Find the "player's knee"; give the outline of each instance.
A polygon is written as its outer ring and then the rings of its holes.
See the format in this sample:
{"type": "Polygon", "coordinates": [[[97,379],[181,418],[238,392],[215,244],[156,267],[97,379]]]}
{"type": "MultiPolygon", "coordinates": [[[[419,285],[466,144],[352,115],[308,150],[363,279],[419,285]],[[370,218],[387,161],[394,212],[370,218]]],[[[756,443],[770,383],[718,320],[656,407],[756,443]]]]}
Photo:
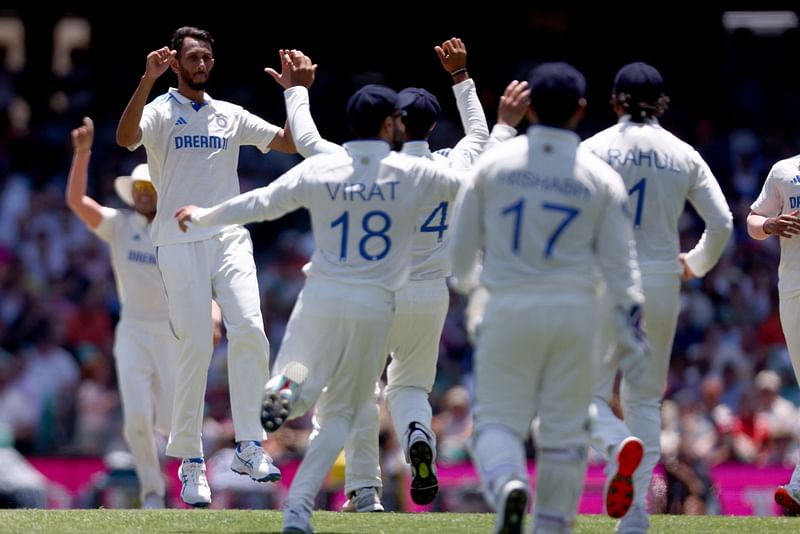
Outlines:
{"type": "Polygon", "coordinates": [[[152,434],[152,425],[151,418],[143,412],[136,412],[126,416],[123,426],[123,434],[126,440],[129,442],[135,439],[152,434]]]}

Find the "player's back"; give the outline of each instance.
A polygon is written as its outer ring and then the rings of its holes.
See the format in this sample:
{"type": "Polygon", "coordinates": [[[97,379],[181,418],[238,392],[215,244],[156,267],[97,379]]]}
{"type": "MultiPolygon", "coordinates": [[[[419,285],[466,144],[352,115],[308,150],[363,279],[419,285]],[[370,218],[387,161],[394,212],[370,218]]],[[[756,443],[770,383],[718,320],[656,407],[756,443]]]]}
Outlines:
{"type": "Polygon", "coordinates": [[[391,152],[387,143],[372,141],[353,141],[345,144],[345,152],[315,156],[300,164],[309,168],[302,170],[301,203],[310,210],[316,248],[306,272],[311,276],[378,285],[394,291],[407,280],[410,264],[410,249],[414,234],[419,202],[427,195],[440,194],[443,189],[453,195],[458,183],[453,179],[437,183],[435,170],[431,162],[391,152]]]}
{"type": "Polygon", "coordinates": [[[529,129],[527,136],[518,137],[487,153],[478,164],[475,188],[482,207],[486,248],[481,282],[490,289],[532,287],[553,291],[574,290],[589,292],[594,288],[592,273],[597,264],[595,252],[597,237],[606,210],[616,209],[609,191],[611,181],[619,181],[610,168],[587,151],[578,146],[579,138],[571,131],[536,126],[529,129]]]}
{"type": "Polygon", "coordinates": [[[677,259],[680,251],[678,221],[692,190],[704,180],[713,178],[710,169],[694,149],[660,126],[654,118],[645,123],[637,123],[624,119],[615,125],[584,141],[584,145],[614,168],[622,177],[628,191],[638,257],[643,272],[679,272],[677,259]]]}

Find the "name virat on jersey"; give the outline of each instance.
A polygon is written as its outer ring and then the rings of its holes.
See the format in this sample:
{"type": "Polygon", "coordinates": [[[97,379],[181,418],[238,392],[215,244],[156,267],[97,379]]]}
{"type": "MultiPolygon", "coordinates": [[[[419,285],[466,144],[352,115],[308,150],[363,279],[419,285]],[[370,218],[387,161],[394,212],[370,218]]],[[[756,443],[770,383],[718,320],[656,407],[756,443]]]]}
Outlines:
{"type": "Polygon", "coordinates": [[[395,181],[390,182],[367,184],[359,182],[349,184],[333,183],[325,183],[327,191],[332,201],[338,199],[351,202],[358,200],[365,201],[369,201],[373,199],[387,200],[391,201],[395,200],[395,187],[401,182],[395,181]]]}

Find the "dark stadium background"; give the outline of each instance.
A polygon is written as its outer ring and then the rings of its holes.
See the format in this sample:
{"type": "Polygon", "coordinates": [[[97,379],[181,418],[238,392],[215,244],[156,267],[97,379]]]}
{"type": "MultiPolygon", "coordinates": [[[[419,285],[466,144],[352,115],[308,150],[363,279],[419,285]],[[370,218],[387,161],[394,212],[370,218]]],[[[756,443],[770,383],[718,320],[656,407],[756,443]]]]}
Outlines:
{"type": "MultiPolygon", "coordinates": [[[[432,48],[453,35],[467,44],[469,72],[476,82],[490,126],[494,124],[498,97],[511,79],[523,79],[539,61],[569,61],[587,76],[589,109],[578,133],[585,138],[615,121],[608,102],[615,72],[625,63],[644,60],[661,69],[672,103],[661,123],[702,152],[721,184],[735,216],[734,239],[719,266],[703,280],[683,287],[688,308],[700,297],[713,304],[713,319],[701,330],[682,320],[677,333],[667,397],[678,403],[700,396],[700,381],[714,366],[704,351],[710,329],[739,339],[753,371],[775,367],[785,380],[783,395],[800,404],[800,394],[786,361],[753,336],[774,316],[777,256],[773,241],[755,243],[745,235],[744,218],[772,163],[800,152],[800,32],[797,27],[768,37],[745,29],[727,30],[722,25],[723,8],[712,5],[604,3],[585,8],[535,4],[528,7],[486,3],[471,12],[464,4],[400,3],[368,5],[295,3],[283,6],[270,3],[247,5],[231,2],[200,9],[198,3],[166,4],[125,3],[43,8],[33,3],[0,6],[0,16],[17,16],[24,22],[27,62],[19,74],[0,70],[0,88],[25,99],[32,111],[26,130],[11,129],[4,101],[0,101],[0,194],[15,174],[26,175],[34,192],[52,188],[63,191],[72,151],[68,134],[86,114],[95,119],[96,131],[89,192],[104,204],[121,206],[112,189],[113,180],[144,160],[143,150],[130,153],[113,142],[117,121],[143,72],[147,53],[168,44],[172,31],[183,25],[201,26],[214,34],[216,64],[207,90],[212,96],[237,103],[272,122],[283,125],[285,114],[281,90],[262,69],[277,66],[278,48],[300,48],[320,65],[311,95],[312,112],[323,136],[338,143],[347,140],[343,117],[346,98],[363,83],[385,83],[399,90],[407,86],[424,86],[439,97],[444,113],[431,139],[433,149],[453,145],[462,134],[447,75],[432,48]],[[86,17],[91,27],[91,47],[73,52],[74,69],[62,78],[52,74],[53,27],[64,16],[86,17]],[[767,306],[769,316],[752,315],[751,304],[740,292],[749,286],[767,306]],[[736,182],[743,161],[758,173],[757,184],[736,182]],[[52,107],[54,101],[67,102],[66,107],[52,107]],[[691,348],[700,345],[699,357],[691,348]]],[[[289,228],[307,229],[307,216],[298,212],[275,223],[251,225],[259,268],[297,251],[279,237],[289,228]]],[[[469,348],[459,332],[458,300],[454,300],[452,326],[446,326],[439,373],[449,387],[471,371],[469,348]]],[[[265,157],[252,148],[243,149],[240,166],[243,190],[264,185],[300,159],[272,153],[265,157]]],[[[26,452],[39,455],[72,454],[63,440],[71,436],[69,428],[55,431],[49,440],[23,443],[26,452]]],[[[31,341],[19,324],[0,319],[0,347],[12,353],[31,341]]],[[[292,305],[280,287],[263,288],[265,309],[292,305]]],[[[797,9],[792,3],[749,3],[728,9],[797,9]]],[[[703,227],[690,217],[681,228],[690,247],[703,227]]],[[[151,99],[176,83],[170,71],[157,82],[151,99]]],[[[31,306],[43,303],[59,281],[39,289],[31,306]]],[[[84,298],[80,278],[70,296],[78,305],[84,298]]],[[[276,269],[297,269],[294,256],[276,269]]],[[[281,339],[272,332],[273,349],[281,339]]],[[[296,286],[296,274],[287,277],[296,286]]],[[[753,387],[748,379],[740,387],[753,387]]]]}

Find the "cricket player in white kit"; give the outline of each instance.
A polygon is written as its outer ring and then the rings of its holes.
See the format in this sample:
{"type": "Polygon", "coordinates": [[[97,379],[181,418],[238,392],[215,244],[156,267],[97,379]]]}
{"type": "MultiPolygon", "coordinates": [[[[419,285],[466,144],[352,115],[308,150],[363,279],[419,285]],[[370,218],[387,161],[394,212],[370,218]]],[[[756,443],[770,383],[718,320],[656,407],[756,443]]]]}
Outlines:
{"type": "Polygon", "coordinates": [[[529,499],[529,489],[524,444],[534,417],[538,415],[536,495],[533,533],[571,533],[583,485],[589,440],[592,369],[591,355],[598,317],[595,306],[595,270],[601,269],[615,304],[616,323],[624,340],[625,368],[634,374],[646,365],[647,347],[635,320],[643,298],[624,186],[616,172],[580,145],[574,130],[584,113],[585,80],[582,74],[566,63],[545,63],[532,70],[529,82],[533,126],[526,133],[487,152],[476,165],[471,182],[461,191],[452,248],[454,287],[467,293],[472,287],[462,281],[471,279],[478,250],[484,253],[480,283],[488,290],[489,299],[477,344],[475,359],[476,390],[473,433],[470,446],[488,502],[497,509],[496,533],[521,534],[529,499]]]}
{"type": "Polygon", "coordinates": [[[283,130],[233,104],[213,99],[204,90],[214,63],[212,49],[213,39],[207,31],[185,26],[174,33],[171,46],[148,53],[146,71],[123,114],[117,129],[117,143],[132,150],[143,144],[147,152],[150,171],[158,196],[158,208],[151,232],[167,294],[170,322],[181,346],[177,370],[174,408],[167,454],[184,459],[179,471],[183,500],[194,506],[209,506],[211,493],[205,475],[201,435],[207,373],[212,353],[210,302],[215,297],[222,310],[228,338],[228,362],[231,404],[237,447],[231,469],[259,481],[275,481],[281,474],[261,445],[263,430],[258,419],[261,394],[269,373],[269,345],[264,331],[252,244],[247,230],[235,224],[193,228],[189,233],[182,233],[172,216],[179,207],[189,204],[214,205],[239,194],[237,170],[240,145],[254,145],[265,153],[271,148],[293,153],[293,144],[283,130]],[[178,86],[144,105],[155,82],[169,67],[178,75],[178,86]]]}
{"type": "MultiPolygon", "coordinates": [[[[454,174],[437,168],[421,158],[413,158],[392,152],[389,143],[394,136],[397,94],[385,86],[367,85],[355,93],[348,102],[347,117],[351,131],[358,140],[345,143],[343,151],[311,157],[269,185],[210,208],[183,208],[175,215],[181,223],[201,225],[271,220],[302,207],[309,209],[316,248],[309,263],[304,268],[307,279],[293,311],[274,368],[281,369],[301,363],[310,373],[289,404],[288,419],[302,415],[315,405],[320,426],[293,481],[285,509],[284,532],[312,532],[310,520],[314,499],[350,432],[357,412],[373,395],[375,383],[385,366],[385,347],[393,317],[395,292],[407,281],[411,260],[411,247],[418,208],[426,199],[455,191],[460,183],[454,174]]],[[[278,427],[278,411],[269,407],[261,419],[272,428],[278,427]]]]}
{"type": "MultiPolygon", "coordinates": [[[[412,469],[411,498],[417,504],[430,504],[438,492],[438,482],[435,472],[436,440],[431,428],[432,413],[428,398],[435,379],[441,333],[449,304],[449,294],[445,280],[451,269],[446,247],[449,242],[449,228],[455,194],[446,191],[438,197],[428,197],[420,207],[412,250],[412,265],[409,280],[395,295],[395,312],[386,352],[393,356],[387,372],[386,402],[396,431],[412,469]]],[[[431,151],[427,140],[442,110],[436,97],[424,89],[411,87],[400,91],[398,106],[404,113],[399,137],[403,142],[402,153],[426,159],[442,167],[463,171],[469,169],[489,139],[489,130],[473,80],[469,77],[466,66],[466,47],[460,39],[453,37],[435,48],[442,66],[453,78],[453,90],[466,135],[454,148],[431,151]]],[[[354,427],[345,445],[346,461],[345,493],[349,496],[342,510],[362,512],[382,511],[378,439],[379,427],[378,406],[371,400],[359,410],[354,427]]],[[[298,51],[292,51],[289,56],[293,78],[285,93],[288,121],[299,153],[306,157],[323,152],[340,152],[342,148],[321,138],[311,116],[307,90],[313,81],[314,68],[309,58],[298,51]]],[[[499,143],[516,135],[515,128],[496,127],[491,134],[499,143]]],[[[527,83],[516,91],[524,94],[527,83]]]]}
{"type": "MultiPolygon", "coordinates": [[[[796,238],[800,230],[800,155],[777,162],[769,172],[759,196],[753,203],[747,219],[747,231],[752,238],[762,240],[774,235],[780,238],[781,255],[778,270],[779,310],[782,327],[796,377],[800,383],[800,329],[797,322],[800,317],[800,271],[797,266],[800,265],[800,239],[796,238]]],[[[800,463],[795,468],[787,485],[782,485],[777,488],[774,495],[775,501],[783,508],[795,515],[800,514],[800,463]]]]}
{"type": "MultiPolygon", "coordinates": [[[[653,469],[660,458],[661,407],[678,315],[681,280],[704,276],[717,262],[732,232],[732,216],[720,187],[708,166],[697,151],[660,126],[658,118],[667,107],[663,78],[655,68],[643,63],[632,63],[621,68],[615,79],[612,102],[619,119],[618,123],[584,141],[583,145],[605,161],[621,175],[628,193],[645,297],[645,330],[651,346],[652,355],[646,374],[636,380],[623,374],[620,392],[624,422],[612,414],[609,403],[619,362],[607,352],[613,349],[613,332],[603,328],[595,370],[594,403],[597,413],[593,431],[593,444],[610,462],[607,474],[610,478],[625,458],[624,447],[633,435],[644,441],[644,456],[633,476],[634,498],[629,511],[622,507],[616,516],[610,506],[607,512],[614,517],[624,514],[617,527],[618,532],[645,532],[649,524],[647,516],[647,493],[653,469]],[[688,253],[680,253],[678,220],[688,199],[705,223],[703,235],[688,253]]],[[[611,495],[606,501],[608,507],[614,500],[611,495]]]]}
{"type": "Polygon", "coordinates": [[[121,307],[119,321],[116,327],[114,353],[123,411],[123,434],[130,448],[140,486],[140,496],[143,508],[165,508],[165,485],[154,435],[156,429],[165,435],[169,433],[176,368],[179,346],[169,327],[167,302],[153,247],[148,232],[156,210],[156,195],[145,163],[138,165],[129,176],[118,177],[114,183],[118,196],[134,210],[119,210],[101,205],[86,194],[88,169],[94,132],[92,120],[85,117],[82,126],[71,132],[74,153],[66,191],[66,200],[69,207],[93,232],[110,246],[112,265],[121,307]]]}

